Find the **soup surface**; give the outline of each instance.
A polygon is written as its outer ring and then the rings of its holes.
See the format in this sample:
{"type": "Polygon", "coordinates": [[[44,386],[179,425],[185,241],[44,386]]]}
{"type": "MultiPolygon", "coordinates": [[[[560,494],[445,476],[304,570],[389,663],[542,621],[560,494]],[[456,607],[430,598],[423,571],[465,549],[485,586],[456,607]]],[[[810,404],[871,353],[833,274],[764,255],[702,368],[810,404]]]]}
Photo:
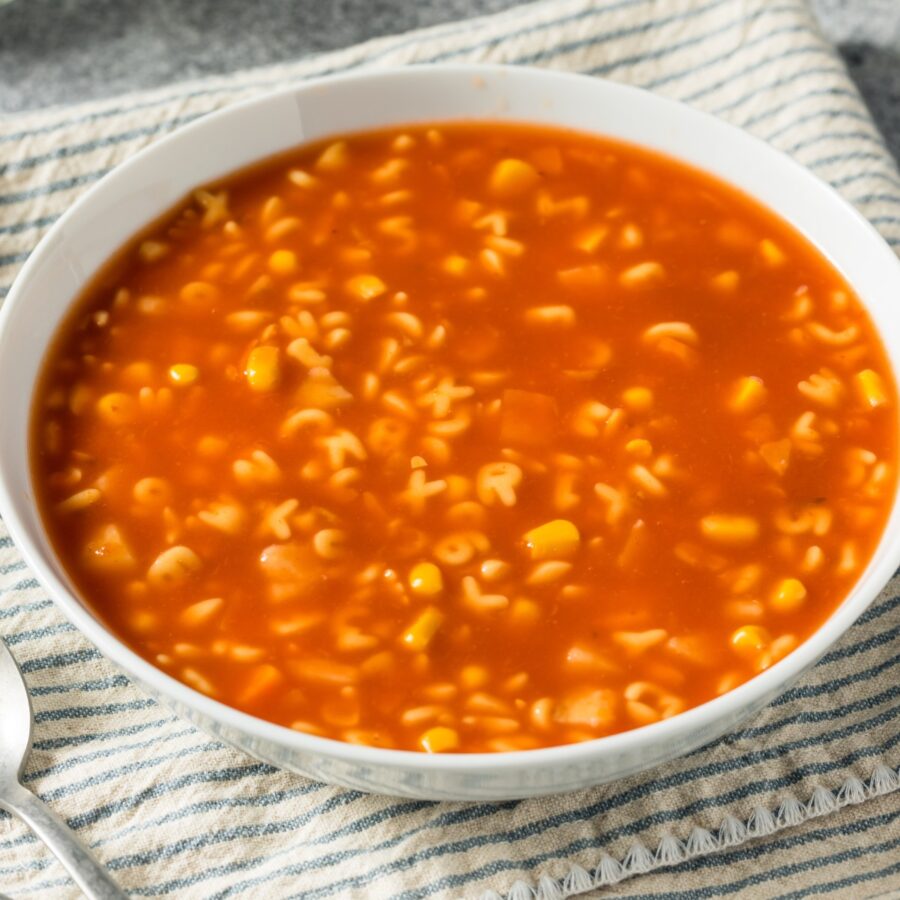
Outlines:
{"type": "Polygon", "coordinates": [[[494,124],[455,124],[362,134],[302,149],[201,191],[127,248],[88,289],[49,353],[34,413],[34,472],[44,519],[64,565],[92,608],[137,652],[189,686],[232,706],[303,731],[364,744],[439,752],[505,751],[581,741],[660,720],[728,691],[788,654],[830,614],[865,568],[885,522],[895,483],[896,388],[874,330],[846,283],[800,236],[741,194],[694,170],[630,146],[570,132],[494,124]]]}

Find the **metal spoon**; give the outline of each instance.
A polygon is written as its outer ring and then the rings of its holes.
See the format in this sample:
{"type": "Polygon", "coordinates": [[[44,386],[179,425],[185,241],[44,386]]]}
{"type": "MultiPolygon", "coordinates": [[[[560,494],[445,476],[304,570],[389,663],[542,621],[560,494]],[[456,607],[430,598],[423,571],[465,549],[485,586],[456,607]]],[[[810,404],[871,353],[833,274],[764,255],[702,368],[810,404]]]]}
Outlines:
{"type": "Polygon", "coordinates": [[[4,641],[0,638],[0,807],[22,819],[56,856],[85,895],[92,900],[127,900],[126,896],[75,833],[41,800],[21,784],[20,777],[32,745],[32,709],[29,696],[20,671],[4,641]]]}

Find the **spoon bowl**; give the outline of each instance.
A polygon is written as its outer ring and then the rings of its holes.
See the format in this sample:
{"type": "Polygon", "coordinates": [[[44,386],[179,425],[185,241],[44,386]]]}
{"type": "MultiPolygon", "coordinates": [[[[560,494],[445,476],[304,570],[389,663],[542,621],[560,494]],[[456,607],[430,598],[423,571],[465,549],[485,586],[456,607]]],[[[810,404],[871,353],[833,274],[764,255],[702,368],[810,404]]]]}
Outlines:
{"type": "Polygon", "coordinates": [[[6,782],[19,782],[25,762],[31,749],[33,714],[29,695],[19,668],[5,643],[0,638],[0,795],[6,782]]]}
{"type": "Polygon", "coordinates": [[[0,638],[0,807],[22,819],[56,856],[85,895],[93,900],[122,900],[126,897],[82,841],[57,814],[33,793],[22,785],[21,778],[32,744],[33,712],[25,681],[15,660],[4,641],[0,638]]]}

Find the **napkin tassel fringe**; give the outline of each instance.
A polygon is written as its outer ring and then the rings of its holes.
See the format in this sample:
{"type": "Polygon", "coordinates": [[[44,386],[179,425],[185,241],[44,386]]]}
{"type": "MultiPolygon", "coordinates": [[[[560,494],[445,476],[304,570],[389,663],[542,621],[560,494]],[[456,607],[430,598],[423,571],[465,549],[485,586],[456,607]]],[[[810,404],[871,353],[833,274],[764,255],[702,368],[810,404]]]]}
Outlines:
{"type": "Polygon", "coordinates": [[[836,792],[822,786],[815,786],[805,804],[792,795],[785,796],[774,811],[758,805],[745,822],[727,813],[714,833],[698,826],[693,827],[688,838],[683,841],[670,834],[664,834],[653,852],[641,841],[634,842],[621,861],[603,852],[593,874],[575,863],[564,877],[557,879],[542,874],[535,888],[523,880],[516,881],[504,897],[492,889],[482,893],[480,900],[564,900],[600,887],[612,885],[631,877],[719,851],[837,811],[846,806],[858,804],[900,789],[900,772],[880,763],[872,771],[867,782],[855,776],[848,776],[836,792]]]}

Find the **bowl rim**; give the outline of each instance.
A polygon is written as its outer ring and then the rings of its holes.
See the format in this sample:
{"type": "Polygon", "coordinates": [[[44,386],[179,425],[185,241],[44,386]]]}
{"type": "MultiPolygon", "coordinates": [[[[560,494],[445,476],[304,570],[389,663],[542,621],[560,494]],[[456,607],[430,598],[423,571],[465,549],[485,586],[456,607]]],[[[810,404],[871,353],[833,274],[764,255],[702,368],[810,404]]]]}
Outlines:
{"type": "MultiPolygon", "coordinates": [[[[793,652],[768,669],[727,692],[666,720],[578,743],[507,752],[439,754],[355,744],[298,731],[251,715],[196,691],[141,657],[111,631],[41,558],[41,552],[20,523],[5,460],[0,457],[0,513],[19,552],[49,595],[73,625],[106,657],[146,687],[224,727],[307,755],[336,759],[353,765],[415,773],[466,772],[485,775],[517,769],[592,763],[601,764],[605,756],[625,754],[650,742],[671,742],[688,733],[702,733],[738,710],[759,708],[817,660],[848,630],[888,582],[900,562],[900,533],[893,535],[891,526],[898,508],[898,490],[894,496],[891,513],[866,569],[831,615],[793,652]]],[[[834,189],[788,155],[734,125],[688,105],[638,87],[580,74],[524,66],[442,63],[384,67],[318,77],[234,103],[199,117],[146,147],[111,170],[75,201],[44,235],[19,272],[0,312],[0,348],[13,310],[26,294],[33,273],[55,249],[55,239],[113,176],[120,177],[169,142],[202,131],[210,121],[241,115],[245,110],[334,84],[350,85],[374,79],[419,78],[434,73],[466,77],[534,77],[561,85],[593,82],[604,90],[638,99],[641,105],[667,109],[703,129],[741,140],[748,149],[830,196],[894,259],[900,285],[900,262],[874,227],[834,189]]],[[[726,178],[666,150],[656,150],[742,191],[783,220],[785,215],[726,178]]],[[[42,521],[41,530],[51,555],[55,555],[42,521]]],[[[569,130],[603,135],[595,129],[574,127],[569,130]]],[[[567,127],[549,122],[540,122],[550,129],[567,127]]],[[[381,128],[403,127],[400,119],[381,128]]],[[[435,123],[465,120],[461,118],[435,119],[435,123]]],[[[26,453],[30,459],[29,434],[25,435],[26,453]]],[[[642,146],[612,134],[613,139],[642,146]]],[[[790,226],[812,242],[797,225],[790,226]]],[[[502,119],[527,123],[528,119],[502,119]]]]}

